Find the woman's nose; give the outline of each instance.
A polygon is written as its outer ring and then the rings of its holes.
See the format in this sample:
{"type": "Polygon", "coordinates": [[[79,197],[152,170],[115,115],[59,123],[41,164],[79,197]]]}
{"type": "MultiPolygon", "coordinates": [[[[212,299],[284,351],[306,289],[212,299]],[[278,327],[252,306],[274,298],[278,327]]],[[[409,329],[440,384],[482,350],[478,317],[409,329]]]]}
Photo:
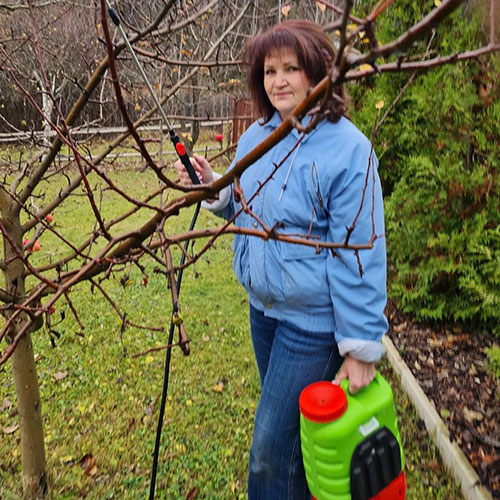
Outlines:
{"type": "Polygon", "coordinates": [[[288,82],[287,81],[285,73],[281,72],[277,72],[276,77],[275,85],[279,87],[281,87],[286,86],[288,82]]]}

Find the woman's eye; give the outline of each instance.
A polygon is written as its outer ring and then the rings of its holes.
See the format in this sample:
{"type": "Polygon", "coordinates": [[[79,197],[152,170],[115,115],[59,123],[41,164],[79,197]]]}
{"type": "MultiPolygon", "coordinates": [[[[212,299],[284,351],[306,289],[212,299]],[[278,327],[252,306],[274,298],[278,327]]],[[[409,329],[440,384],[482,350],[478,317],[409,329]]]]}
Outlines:
{"type": "Polygon", "coordinates": [[[289,72],[298,71],[299,71],[299,68],[294,66],[290,66],[288,69],[289,72]]]}
{"type": "Polygon", "coordinates": [[[266,69],[265,72],[266,75],[269,75],[274,73],[274,70],[270,69],[266,69]]]}

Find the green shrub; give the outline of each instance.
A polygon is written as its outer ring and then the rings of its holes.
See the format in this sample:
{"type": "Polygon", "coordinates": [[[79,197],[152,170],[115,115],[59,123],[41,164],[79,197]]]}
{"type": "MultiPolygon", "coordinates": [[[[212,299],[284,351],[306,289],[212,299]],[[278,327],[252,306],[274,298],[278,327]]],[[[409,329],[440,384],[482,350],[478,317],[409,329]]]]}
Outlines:
{"type": "MultiPolygon", "coordinates": [[[[386,200],[386,234],[390,267],[389,293],[403,310],[412,314],[418,319],[460,321],[472,327],[500,333],[500,189],[498,176],[500,164],[500,86],[498,79],[500,64],[498,56],[459,63],[437,68],[418,76],[406,90],[379,132],[374,144],[380,160],[380,171],[386,200]]],[[[376,111],[373,104],[382,98],[388,107],[410,76],[384,74],[348,89],[354,103],[351,118],[367,134],[371,133],[376,111]]],[[[484,43],[479,14],[468,2],[468,8],[455,13],[451,19],[438,28],[431,46],[434,56],[458,52],[484,43]]],[[[379,20],[382,30],[405,29],[417,6],[415,2],[407,0],[401,9],[395,9],[379,20]]],[[[426,41],[415,45],[414,51],[424,52],[426,41]]]]}
{"type": "Polygon", "coordinates": [[[486,350],[486,354],[488,355],[489,360],[487,366],[488,371],[495,377],[500,380],[500,347],[496,345],[486,350]]]}

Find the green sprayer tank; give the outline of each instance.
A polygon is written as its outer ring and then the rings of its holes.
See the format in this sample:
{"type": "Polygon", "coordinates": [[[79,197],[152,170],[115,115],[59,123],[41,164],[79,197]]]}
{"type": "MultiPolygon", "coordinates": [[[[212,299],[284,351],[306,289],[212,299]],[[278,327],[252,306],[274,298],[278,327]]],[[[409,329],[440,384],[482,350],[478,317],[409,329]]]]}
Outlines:
{"type": "Polygon", "coordinates": [[[354,395],[350,395],[348,389],[348,380],[344,380],[339,386],[327,381],[313,383],[304,389],[300,396],[299,403],[301,414],[301,443],[306,477],[313,500],[404,500],[406,492],[406,485],[404,473],[404,457],[398,430],[391,387],[378,371],[373,381],[354,395]]]}

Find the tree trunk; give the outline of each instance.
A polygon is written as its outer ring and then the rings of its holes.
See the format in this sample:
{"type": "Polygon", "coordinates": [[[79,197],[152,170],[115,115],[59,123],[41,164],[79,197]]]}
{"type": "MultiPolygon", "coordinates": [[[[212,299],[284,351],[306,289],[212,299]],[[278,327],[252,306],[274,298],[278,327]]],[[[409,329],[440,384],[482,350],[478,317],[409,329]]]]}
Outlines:
{"type": "Polygon", "coordinates": [[[29,333],[20,341],[11,358],[11,362],[17,397],[17,403],[20,425],[23,489],[26,499],[32,500],[44,498],[48,488],[45,458],[44,441],[39,388],[31,337],[29,333]]]}
{"type": "MultiPolygon", "coordinates": [[[[36,500],[44,498],[48,490],[41,409],[39,388],[31,337],[28,332],[19,342],[11,358],[11,363],[17,398],[17,405],[20,427],[23,488],[25,498],[29,500],[36,500]]],[[[5,262],[9,263],[5,270],[6,291],[13,296],[13,302],[21,302],[25,293],[25,288],[23,275],[24,264],[5,237],[3,242],[5,262]]],[[[22,250],[22,231],[17,207],[13,206],[14,202],[10,205],[1,199],[4,226],[11,239],[22,250]]],[[[8,333],[7,340],[13,339],[22,322],[27,319],[25,315],[21,314],[8,333]]],[[[7,309],[6,316],[14,310],[7,309]]]]}

